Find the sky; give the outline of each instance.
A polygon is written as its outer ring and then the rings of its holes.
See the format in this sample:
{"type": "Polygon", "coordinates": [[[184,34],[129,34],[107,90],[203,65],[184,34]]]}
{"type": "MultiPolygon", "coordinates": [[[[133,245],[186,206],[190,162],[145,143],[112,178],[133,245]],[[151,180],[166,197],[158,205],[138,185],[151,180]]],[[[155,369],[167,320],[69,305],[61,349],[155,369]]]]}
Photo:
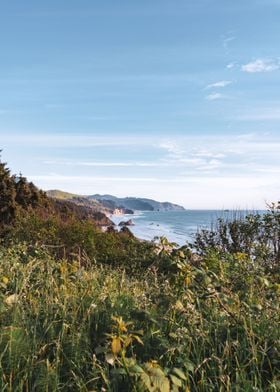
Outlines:
{"type": "Polygon", "coordinates": [[[15,174],[20,172],[42,189],[58,189],[81,194],[107,193],[122,196],[150,197],[162,201],[172,201],[193,209],[224,208],[264,208],[267,203],[279,200],[280,192],[280,0],[48,0],[2,1],[0,11],[0,146],[2,158],[15,174]]]}

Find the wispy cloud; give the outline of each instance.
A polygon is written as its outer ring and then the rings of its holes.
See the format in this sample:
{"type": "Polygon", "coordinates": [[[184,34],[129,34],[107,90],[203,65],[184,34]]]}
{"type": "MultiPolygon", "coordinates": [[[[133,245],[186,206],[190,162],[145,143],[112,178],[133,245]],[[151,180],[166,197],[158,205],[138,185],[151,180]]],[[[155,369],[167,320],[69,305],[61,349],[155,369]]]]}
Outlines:
{"type": "MultiPolygon", "coordinates": [[[[110,176],[82,176],[62,175],[54,173],[47,175],[31,175],[27,177],[33,181],[42,181],[46,180],[60,183],[65,182],[77,182],[82,181],[90,183],[93,183],[105,181],[107,182],[109,181],[118,182],[122,181],[127,182],[170,182],[170,179],[159,178],[155,177],[138,177],[132,176],[134,177],[110,176]]],[[[178,181],[175,177],[174,182],[178,181]]]]}
{"type": "Polygon", "coordinates": [[[208,172],[215,169],[217,174],[222,172],[235,175],[242,172],[247,173],[253,173],[257,167],[266,167],[269,165],[274,168],[279,166],[279,155],[280,143],[278,138],[274,138],[270,135],[265,134],[261,135],[250,133],[228,136],[222,138],[217,136],[204,138],[190,139],[181,139],[177,144],[177,149],[174,141],[172,149],[168,148],[168,143],[163,144],[159,147],[167,149],[168,153],[167,159],[174,160],[184,163],[185,167],[194,171],[192,172],[203,171],[208,172]]]}
{"type": "Polygon", "coordinates": [[[209,160],[205,160],[205,162],[199,166],[198,165],[197,170],[202,171],[206,173],[220,168],[223,167],[223,163],[221,160],[215,159],[211,159],[209,160]]]}
{"type": "Polygon", "coordinates": [[[226,87],[234,82],[227,80],[223,80],[221,81],[220,81],[210,84],[206,86],[206,89],[218,88],[222,88],[226,87]]]}
{"type": "Polygon", "coordinates": [[[194,149],[189,149],[186,142],[181,141],[181,143],[170,142],[160,144],[160,148],[167,150],[168,154],[166,160],[169,166],[179,166],[193,170],[201,172],[208,172],[219,168],[223,165],[222,160],[226,155],[208,150],[194,149]]]}
{"type": "Polygon", "coordinates": [[[225,98],[225,96],[223,94],[214,92],[215,93],[212,93],[208,95],[204,98],[206,98],[206,100],[211,101],[219,100],[220,99],[225,98]]]}
{"type": "Polygon", "coordinates": [[[180,145],[174,141],[164,141],[160,143],[159,144],[159,148],[166,150],[167,150],[170,156],[173,157],[177,158],[182,156],[182,153],[183,155],[185,151],[184,148],[180,147],[180,145]]]}
{"type": "MultiPolygon", "coordinates": [[[[34,162],[23,169],[26,176],[44,189],[57,188],[76,193],[86,194],[101,193],[110,193],[122,196],[143,196],[174,201],[193,208],[198,207],[222,207],[221,203],[231,208],[238,203],[243,206],[247,203],[251,203],[253,193],[255,205],[261,206],[263,200],[275,200],[280,191],[278,178],[280,158],[279,159],[280,141],[278,135],[248,133],[241,134],[209,135],[205,134],[179,135],[175,134],[171,137],[142,135],[134,139],[129,140],[122,135],[86,139],[84,135],[79,143],[78,135],[68,135],[68,143],[63,146],[68,158],[59,156],[60,148],[53,147],[49,156],[43,145],[36,147],[38,167],[40,162],[45,164],[38,170],[34,162]],[[144,150],[149,146],[149,153],[139,158],[131,153],[132,144],[144,150]],[[81,145],[85,148],[84,154],[73,154],[72,147],[74,143],[81,145]],[[107,149],[108,142],[117,148],[107,149]],[[205,189],[207,189],[207,200],[205,200],[205,189]],[[123,142],[122,148],[119,148],[119,142],[123,142]],[[89,149],[87,143],[91,143],[89,149]]],[[[22,138],[11,142],[14,149],[22,146],[22,138]]],[[[57,136],[56,142],[60,144],[66,140],[57,136]]]]}
{"type": "Polygon", "coordinates": [[[248,73],[273,72],[272,71],[280,70],[280,64],[279,60],[271,59],[262,59],[260,58],[248,63],[241,66],[241,70],[248,73]]]}
{"type": "MultiPolygon", "coordinates": [[[[45,133],[27,134],[0,132],[1,140],[2,143],[6,143],[26,145],[31,145],[37,147],[59,147],[72,148],[70,147],[78,148],[114,146],[124,146],[147,145],[151,142],[151,140],[147,141],[144,137],[138,136],[131,136],[127,135],[123,136],[119,135],[120,136],[93,136],[85,134],[55,134],[47,132],[45,133]]],[[[152,138],[156,141],[156,137],[152,138]]]]}
{"type": "Polygon", "coordinates": [[[250,177],[246,174],[242,176],[241,175],[233,177],[218,176],[203,176],[199,177],[195,176],[176,176],[171,179],[156,177],[132,177],[96,176],[83,176],[61,175],[53,173],[48,175],[32,175],[27,177],[33,181],[40,181],[45,180],[59,183],[64,182],[72,183],[77,181],[81,181],[87,183],[106,182],[110,181],[115,182],[146,182],[169,183],[204,183],[209,185],[212,181],[223,186],[227,185],[233,188],[238,184],[249,188],[253,185],[279,184],[274,178],[267,178],[264,182],[264,178],[259,178],[250,177]]]}
{"type": "Polygon", "coordinates": [[[193,154],[198,157],[202,157],[213,158],[213,159],[218,158],[224,158],[226,155],[224,153],[220,153],[214,152],[208,150],[202,149],[204,150],[199,149],[198,151],[193,154]]]}
{"type": "Polygon", "coordinates": [[[233,69],[237,67],[239,65],[235,62],[230,62],[232,63],[228,63],[226,66],[227,69],[233,69]]]}
{"type": "Polygon", "coordinates": [[[279,105],[275,107],[261,107],[252,109],[248,109],[247,112],[241,114],[234,117],[236,118],[233,119],[236,119],[240,121],[276,121],[280,120],[280,102],[279,105]]]}
{"type": "Polygon", "coordinates": [[[115,162],[90,161],[72,160],[54,159],[52,160],[45,160],[43,163],[47,165],[57,165],[72,166],[76,167],[78,166],[91,167],[110,168],[117,167],[121,168],[122,167],[126,168],[131,167],[138,167],[142,168],[149,167],[161,167],[168,166],[169,164],[165,162],[131,162],[133,161],[127,162],[123,161],[115,162]]]}
{"type": "Polygon", "coordinates": [[[223,36],[222,37],[222,43],[224,48],[227,52],[229,51],[229,47],[230,43],[234,41],[237,38],[232,34],[234,33],[230,32],[228,33],[223,36]]]}
{"type": "MultiPolygon", "coordinates": [[[[242,175],[249,177],[258,175],[256,171],[270,174],[271,177],[275,175],[275,171],[279,166],[279,159],[280,144],[279,137],[265,134],[247,133],[246,134],[208,135],[175,135],[171,138],[160,136],[156,137],[144,135],[133,139],[122,135],[107,137],[86,138],[81,135],[82,141],[78,140],[78,135],[68,135],[68,143],[62,144],[66,140],[57,136],[55,140],[51,138],[52,142],[60,142],[52,146],[52,156],[48,159],[49,150],[45,150],[44,140],[40,139],[40,146],[36,147],[38,156],[37,160],[46,166],[41,166],[42,170],[38,172],[36,164],[24,169],[24,175],[33,175],[32,179],[38,181],[38,185],[48,189],[61,180],[61,187],[69,181],[68,191],[70,188],[70,178],[82,183],[81,192],[85,193],[87,178],[90,182],[92,189],[96,189],[94,182],[106,181],[112,178],[117,183],[118,178],[127,183],[136,182],[146,182],[150,184],[154,181],[172,183],[175,176],[178,182],[187,180],[188,176],[199,177],[204,175],[227,176],[231,178],[242,175]],[[149,152],[146,157],[132,156],[131,146],[143,149],[149,148],[149,152]],[[84,147],[86,156],[72,154],[74,144],[84,147]],[[58,154],[61,146],[69,153],[67,158],[61,158],[58,154]],[[58,173],[54,176],[50,173],[50,168],[58,173]],[[108,144],[117,148],[107,149],[108,144]],[[95,168],[93,177],[91,168],[95,168]]],[[[23,140],[19,138],[11,140],[11,145],[15,148],[22,147],[23,140]]],[[[266,115],[280,115],[280,108],[278,113],[266,113],[266,115]]]]}

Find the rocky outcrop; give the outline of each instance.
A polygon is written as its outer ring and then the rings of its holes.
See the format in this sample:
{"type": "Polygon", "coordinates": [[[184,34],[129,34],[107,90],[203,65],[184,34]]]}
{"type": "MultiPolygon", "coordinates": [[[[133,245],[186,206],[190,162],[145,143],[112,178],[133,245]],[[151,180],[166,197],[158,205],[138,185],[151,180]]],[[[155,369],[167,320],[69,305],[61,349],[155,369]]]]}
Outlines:
{"type": "Polygon", "coordinates": [[[134,213],[134,211],[132,210],[121,207],[117,208],[115,208],[113,212],[114,215],[133,215],[134,213]]]}
{"type": "Polygon", "coordinates": [[[134,226],[134,224],[132,220],[130,219],[126,221],[121,221],[119,224],[120,227],[134,226]]]}

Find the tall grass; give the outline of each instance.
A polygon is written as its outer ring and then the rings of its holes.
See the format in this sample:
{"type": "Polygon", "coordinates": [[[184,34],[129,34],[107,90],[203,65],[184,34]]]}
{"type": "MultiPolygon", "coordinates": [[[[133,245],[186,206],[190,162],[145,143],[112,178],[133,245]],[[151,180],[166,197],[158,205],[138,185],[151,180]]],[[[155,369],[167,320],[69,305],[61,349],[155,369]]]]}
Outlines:
{"type": "Polygon", "coordinates": [[[112,268],[94,263],[86,268],[79,261],[54,260],[46,251],[40,248],[18,245],[0,250],[0,390],[12,392],[27,391],[221,391],[280,391],[279,369],[280,365],[279,304],[280,287],[279,274],[274,273],[269,275],[262,265],[252,261],[245,253],[219,254],[213,250],[202,257],[191,254],[189,250],[161,249],[158,260],[150,269],[129,276],[120,268],[112,268]],[[170,273],[166,274],[167,262],[170,273]]]}

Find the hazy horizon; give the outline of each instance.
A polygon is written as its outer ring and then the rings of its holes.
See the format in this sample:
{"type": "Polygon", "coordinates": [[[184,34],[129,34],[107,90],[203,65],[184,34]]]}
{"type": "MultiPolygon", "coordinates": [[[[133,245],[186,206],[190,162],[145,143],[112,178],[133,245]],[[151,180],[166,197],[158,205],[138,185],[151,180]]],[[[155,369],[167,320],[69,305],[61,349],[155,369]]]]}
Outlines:
{"type": "Polygon", "coordinates": [[[117,1],[68,0],[41,2],[16,0],[2,5],[0,17],[1,47],[0,78],[0,146],[2,158],[15,174],[21,172],[43,190],[56,189],[81,194],[111,194],[122,197],[133,196],[173,202],[191,209],[264,209],[267,203],[279,200],[280,194],[280,96],[279,92],[280,72],[279,26],[280,4],[277,0],[238,0],[229,4],[221,0],[161,0],[134,2],[126,0],[117,1]]]}

